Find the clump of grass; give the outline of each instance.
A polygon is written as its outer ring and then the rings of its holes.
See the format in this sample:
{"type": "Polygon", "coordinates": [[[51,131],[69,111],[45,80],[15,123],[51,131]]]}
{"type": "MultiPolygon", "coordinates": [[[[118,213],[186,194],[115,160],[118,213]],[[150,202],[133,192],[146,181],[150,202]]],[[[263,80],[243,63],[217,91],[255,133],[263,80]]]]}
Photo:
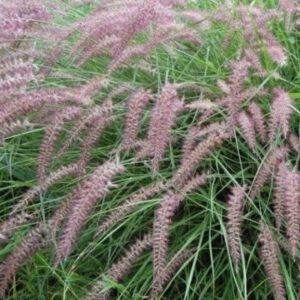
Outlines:
{"type": "Polygon", "coordinates": [[[299,57],[297,23],[299,9],[295,1],[270,1],[213,3],[209,1],[186,3],[180,0],[122,1],[76,1],[62,4],[15,0],[1,4],[0,15],[4,21],[0,24],[5,30],[0,35],[0,137],[1,215],[0,234],[0,297],[10,299],[111,299],[141,299],[148,296],[152,299],[265,299],[273,296],[277,299],[298,299],[300,175],[299,170],[299,57]]]}

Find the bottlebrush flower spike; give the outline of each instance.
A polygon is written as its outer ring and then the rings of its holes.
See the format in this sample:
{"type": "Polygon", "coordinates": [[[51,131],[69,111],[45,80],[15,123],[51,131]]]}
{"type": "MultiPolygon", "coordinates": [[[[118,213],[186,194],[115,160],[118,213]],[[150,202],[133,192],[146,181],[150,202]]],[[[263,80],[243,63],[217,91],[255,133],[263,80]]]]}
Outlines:
{"type": "Polygon", "coordinates": [[[170,281],[178,269],[188,260],[192,257],[196,250],[196,249],[192,248],[191,249],[187,249],[185,250],[180,254],[179,255],[172,258],[170,263],[167,266],[163,275],[162,282],[161,286],[155,290],[152,290],[150,296],[149,300],[155,300],[160,296],[163,291],[163,289],[168,282],[170,282],[170,281]]]}
{"type": "Polygon", "coordinates": [[[181,194],[175,194],[172,192],[168,192],[163,198],[160,205],[155,214],[154,226],[153,231],[153,278],[152,293],[154,293],[161,288],[163,281],[162,280],[167,261],[167,257],[168,245],[170,226],[172,222],[173,217],[177,209],[184,198],[181,194]]]}
{"type": "Polygon", "coordinates": [[[281,129],[285,138],[287,137],[290,127],[290,121],[292,113],[292,101],[289,96],[287,92],[281,88],[275,88],[273,91],[274,96],[273,101],[271,107],[271,112],[269,130],[269,136],[270,140],[274,140],[278,126],[281,129]]]}
{"type": "Polygon", "coordinates": [[[278,168],[275,178],[275,183],[273,199],[273,203],[274,213],[276,222],[276,226],[279,230],[281,228],[282,222],[284,218],[285,205],[286,199],[286,189],[288,185],[287,178],[288,170],[285,164],[285,162],[281,162],[278,168]]]}
{"type": "Polygon", "coordinates": [[[5,56],[5,57],[1,59],[0,64],[0,89],[2,98],[5,94],[7,96],[15,92],[20,88],[26,86],[26,84],[35,78],[34,73],[35,73],[34,66],[32,60],[23,58],[22,56],[16,54],[14,55],[5,56]]]}
{"type": "Polygon", "coordinates": [[[207,177],[208,175],[207,173],[204,173],[196,175],[193,177],[181,188],[180,192],[184,195],[191,192],[195,191],[198,188],[205,185],[207,181],[207,177]]]}
{"type": "Polygon", "coordinates": [[[32,256],[35,252],[43,246],[45,242],[46,229],[44,224],[39,224],[41,225],[37,226],[28,233],[24,239],[5,259],[0,265],[0,299],[4,299],[6,291],[11,280],[12,280],[20,266],[25,262],[27,258],[32,256]]]}
{"type": "Polygon", "coordinates": [[[195,170],[200,162],[214,150],[224,142],[232,136],[232,133],[227,130],[225,126],[220,130],[211,134],[203,141],[198,144],[198,145],[190,154],[186,159],[182,161],[180,166],[176,172],[173,176],[171,180],[174,186],[182,187],[187,180],[192,174],[195,170]]]}
{"type": "Polygon", "coordinates": [[[288,141],[291,148],[291,149],[297,153],[300,152],[300,141],[299,137],[292,133],[290,133],[288,137],[288,141]]]}
{"type": "Polygon", "coordinates": [[[231,257],[232,258],[235,269],[238,270],[239,265],[241,257],[240,247],[241,241],[241,229],[243,213],[245,202],[244,202],[246,186],[238,186],[233,188],[232,188],[231,192],[228,198],[227,207],[227,234],[231,257]]]}
{"type": "Polygon", "coordinates": [[[264,116],[261,109],[257,103],[253,102],[249,105],[248,111],[250,114],[254,123],[254,125],[255,129],[258,134],[260,139],[262,142],[266,142],[267,138],[267,131],[264,120],[264,116]]]}
{"type": "Polygon", "coordinates": [[[218,108],[217,107],[217,105],[209,100],[197,100],[185,105],[186,108],[190,109],[194,109],[202,111],[214,109],[218,108]]]}
{"type": "Polygon", "coordinates": [[[269,181],[276,169],[285,158],[288,152],[288,148],[276,148],[274,149],[270,152],[262,163],[260,167],[250,188],[250,192],[249,194],[250,198],[254,199],[261,190],[265,183],[269,181]]]}
{"type": "Polygon", "coordinates": [[[85,4],[93,4],[97,1],[93,0],[75,0],[71,2],[73,3],[72,4],[76,5],[77,6],[85,4]]]}
{"type": "Polygon", "coordinates": [[[14,122],[9,123],[5,123],[0,130],[0,144],[2,140],[13,134],[17,132],[22,131],[26,129],[30,129],[35,126],[31,123],[30,122],[26,117],[24,120],[17,120],[14,122]]]}
{"type": "MultiPolygon", "coordinates": [[[[151,247],[153,242],[152,233],[146,233],[142,239],[137,239],[129,248],[125,253],[110,269],[107,273],[107,277],[111,280],[118,282],[122,281],[127,274],[129,273],[144,251],[151,247]]],[[[92,288],[85,298],[85,300],[106,300],[110,298],[111,291],[104,290],[103,280],[101,279],[95,283],[92,288]]]]}
{"type": "Polygon", "coordinates": [[[182,195],[168,192],[162,200],[160,207],[156,210],[153,231],[153,276],[152,293],[156,293],[157,290],[160,290],[163,282],[163,275],[167,262],[167,254],[169,239],[169,229],[172,222],[172,219],[179,205],[183,200],[182,195]]]}
{"type": "MultiPolygon", "coordinates": [[[[75,139],[77,139],[83,131],[84,132],[89,131],[91,127],[95,127],[94,123],[95,124],[98,124],[100,118],[102,120],[109,118],[112,112],[113,108],[113,104],[111,98],[107,98],[102,105],[93,106],[92,108],[88,109],[86,113],[82,113],[84,114],[79,118],[79,120],[72,129],[70,134],[69,135],[65,140],[60,150],[57,155],[59,157],[65,153],[70,147],[75,139]]],[[[102,121],[101,124],[103,123],[102,121]]]]}
{"type": "Polygon", "coordinates": [[[273,60],[275,62],[279,65],[282,66],[286,65],[288,59],[284,50],[280,44],[278,42],[274,41],[269,41],[268,46],[267,44],[268,48],[267,49],[269,54],[273,60]]]}
{"type": "Polygon", "coordinates": [[[115,117],[108,114],[110,114],[109,112],[106,116],[105,114],[99,116],[99,117],[94,119],[95,125],[92,126],[85,139],[83,140],[81,148],[81,155],[80,155],[78,164],[79,164],[81,171],[81,173],[83,173],[86,166],[89,161],[92,154],[92,152],[91,154],[93,148],[96,144],[99,138],[103,131],[115,118],[115,117]]]}
{"type": "Polygon", "coordinates": [[[201,129],[197,126],[190,127],[185,137],[182,148],[182,160],[185,160],[193,150],[197,144],[196,139],[200,130],[201,129]]]}
{"type": "Polygon", "coordinates": [[[140,189],[126,200],[125,203],[113,210],[111,214],[106,218],[96,231],[95,236],[98,236],[102,234],[106,231],[112,226],[121,220],[132,211],[142,202],[159,193],[165,189],[165,184],[159,181],[149,185],[150,186],[140,188],[140,189]]]}
{"type": "Polygon", "coordinates": [[[237,117],[238,123],[240,127],[246,141],[249,147],[252,151],[255,149],[256,145],[255,129],[253,119],[245,112],[243,111],[239,113],[237,117]]]}
{"type": "Polygon", "coordinates": [[[127,112],[125,128],[123,138],[123,145],[125,149],[130,149],[131,145],[135,143],[137,140],[137,136],[138,132],[139,122],[142,116],[144,110],[147,104],[149,103],[151,96],[149,92],[144,90],[145,89],[141,89],[129,98],[128,103],[128,112],[127,112]]]}
{"type": "Polygon", "coordinates": [[[86,105],[87,104],[84,99],[79,99],[75,92],[69,89],[40,89],[42,90],[37,90],[18,94],[13,97],[10,102],[5,103],[0,110],[0,124],[3,124],[15,121],[17,117],[21,115],[23,116],[34,111],[39,111],[45,104],[51,105],[55,105],[62,104],[66,105],[72,102],[80,106],[86,105]]]}
{"type": "Polygon", "coordinates": [[[42,2],[37,0],[32,1],[18,0],[14,0],[13,2],[3,1],[1,2],[0,17],[0,46],[10,46],[19,39],[26,35],[29,26],[36,25],[43,22],[49,20],[50,16],[46,8],[42,2]]]}
{"type": "Polygon", "coordinates": [[[261,50],[265,48],[273,60],[281,65],[286,62],[286,55],[281,45],[276,40],[268,26],[269,21],[275,18],[278,18],[280,14],[275,10],[270,9],[266,10],[261,7],[241,4],[225,8],[221,6],[218,11],[214,15],[215,20],[225,22],[229,24],[231,28],[243,34],[245,40],[254,50],[255,48],[258,55],[258,57],[261,50]]]}
{"type": "Polygon", "coordinates": [[[97,75],[91,79],[85,84],[76,88],[74,88],[72,95],[74,96],[75,93],[77,99],[81,99],[82,101],[83,102],[88,104],[93,103],[92,97],[104,87],[108,87],[108,80],[102,75],[97,75]]]}
{"type": "Polygon", "coordinates": [[[221,79],[217,80],[217,85],[220,90],[227,95],[231,94],[231,90],[230,85],[229,85],[223,80],[219,80],[221,79]]]}
{"type": "Polygon", "coordinates": [[[60,224],[62,223],[71,207],[73,198],[72,197],[73,193],[71,193],[64,202],[61,207],[59,207],[51,217],[46,224],[40,221],[33,229],[32,228],[22,241],[5,259],[0,265],[0,299],[4,298],[7,289],[10,282],[13,278],[20,267],[24,264],[26,260],[32,256],[40,249],[45,247],[49,245],[53,236],[54,238],[60,224]]]}
{"type": "Polygon", "coordinates": [[[117,86],[113,89],[111,91],[107,96],[107,99],[109,99],[113,100],[114,98],[119,96],[124,93],[127,92],[134,90],[134,87],[127,83],[125,83],[117,86]]]}
{"type": "Polygon", "coordinates": [[[134,244],[130,246],[128,251],[126,251],[124,255],[118,260],[118,262],[111,267],[108,273],[108,276],[116,281],[120,281],[129,273],[132,268],[132,267],[136,261],[147,248],[152,247],[153,240],[153,236],[152,233],[148,233],[144,235],[142,239],[140,239],[136,240],[134,244]]]}
{"type": "Polygon", "coordinates": [[[18,72],[18,70],[21,70],[21,74],[25,73],[25,71],[28,70],[28,66],[31,71],[33,71],[33,67],[32,62],[30,59],[25,59],[25,56],[23,55],[18,54],[14,53],[15,54],[6,55],[0,59],[0,73],[1,75],[5,75],[7,73],[13,74],[18,72]]]}
{"type": "Polygon", "coordinates": [[[261,250],[260,255],[263,262],[264,266],[267,276],[272,288],[274,296],[276,300],[284,300],[286,299],[285,295],[285,291],[282,278],[280,271],[280,268],[277,255],[278,255],[278,250],[277,245],[273,238],[270,230],[267,226],[262,224],[261,227],[261,232],[259,236],[259,240],[261,244],[261,250]]]}
{"type": "Polygon", "coordinates": [[[300,175],[294,171],[289,171],[287,174],[286,180],[285,203],[285,213],[287,221],[287,236],[291,253],[294,259],[295,257],[299,246],[300,236],[300,179],[300,175]]]}
{"type": "Polygon", "coordinates": [[[171,84],[167,83],[163,88],[161,93],[152,112],[151,117],[148,133],[147,143],[144,150],[143,148],[141,152],[149,154],[152,158],[151,163],[153,172],[159,170],[159,163],[163,156],[166,148],[168,144],[171,140],[171,129],[174,125],[176,118],[177,114],[184,108],[183,102],[178,99],[177,94],[176,88],[171,84]]]}
{"type": "Polygon", "coordinates": [[[279,5],[282,10],[283,10],[287,13],[293,13],[297,11],[297,10],[296,6],[297,2],[296,0],[279,0],[279,5]]]}
{"type": "Polygon", "coordinates": [[[261,63],[260,59],[258,55],[253,48],[246,48],[244,51],[245,58],[252,64],[251,68],[256,70],[258,75],[261,76],[266,76],[267,74],[267,73],[261,63]]]}
{"type": "MultiPolygon", "coordinates": [[[[149,1],[111,1],[108,3],[101,2],[95,9],[93,13],[82,20],[73,24],[66,32],[60,40],[64,39],[74,33],[79,32],[83,35],[73,47],[72,54],[82,53],[79,59],[82,64],[88,58],[95,53],[100,53],[104,49],[113,57],[108,69],[108,73],[113,71],[122,64],[134,56],[145,56],[151,52],[156,46],[171,40],[176,40],[180,35],[183,39],[196,41],[198,38],[196,32],[192,28],[188,28],[183,21],[177,18],[177,13],[174,7],[178,1],[162,1],[153,0],[149,1]],[[148,37],[146,44],[136,40],[140,33],[146,33],[148,37]],[[178,27],[181,27],[182,34],[177,31],[178,27]]],[[[47,62],[52,64],[56,62],[62,50],[58,50],[56,55],[51,55],[47,62]]]]}
{"type": "Polygon", "coordinates": [[[169,190],[162,199],[160,204],[156,211],[154,223],[153,228],[153,278],[152,293],[156,294],[160,290],[164,283],[164,274],[167,262],[167,257],[170,228],[174,216],[177,210],[180,205],[184,200],[187,193],[192,191],[206,183],[206,174],[202,174],[195,177],[181,189],[181,193],[175,193],[169,190]]]}
{"type": "Polygon", "coordinates": [[[234,93],[233,87],[237,87],[240,91],[240,88],[244,82],[245,82],[249,75],[249,69],[252,65],[250,61],[249,61],[245,55],[241,59],[233,61],[230,63],[230,67],[231,73],[229,77],[229,81],[232,93],[233,92],[234,93]]]}
{"type": "Polygon", "coordinates": [[[69,164],[71,165],[61,167],[61,168],[55,171],[51,172],[47,178],[41,183],[27,191],[18,203],[14,205],[13,209],[12,210],[11,215],[13,215],[20,211],[24,210],[28,205],[30,203],[40,194],[44,192],[51,186],[56,183],[63,178],[67,176],[74,175],[78,175],[79,171],[79,169],[78,164],[69,164]]]}
{"type": "Polygon", "coordinates": [[[148,3],[141,2],[137,2],[135,10],[131,10],[124,20],[124,24],[126,29],[120,37],[120,42],[113,47],[113,55],[115,59],[125,48],[128,44],[131,38],[133,38],[137,33],[142,31],[147,28],[150,23],[155,20],[154,2],[149,1],[148,3]]]}
{"type": "MultiPolygon", "coordinates": [[[[81,51],[80,55],[77,60],[76,64],[77,66],[81,66],[85,64],[89,59],[95,56],[100,55],[104,53],[113,45],[119,42],[120,41],[119,37],[117,37],[114,35],[103,38],[105,39],[100,42],[96,43],[93,42],[88,48],[87,46],[81,51]]],[[[75,52],[75,49],[72,51],[75,52]]]]}
{"type": "Polygon", "coordinates": [[[200,27],[206,29],[209,28],[211,25],[211,21],[207,12],[198,10],[188,10],[184,9],[186,10],[180,11],[180,17],[184,18],[191,21],[196,24],[202,26],[200,27]]]}
{"type": "Polygon", "coordinates": [[[223,130],[221,129],[224,128],[225,123],[223,122],[214,122],[202,128],[197,126],[194,126],[190,128],[184,140],[182,148],[182,161],[184,161],[190,154],[194,149],[198,143],[200,141],[204,139],[208,135],[219,130],[223,130]]]}
{"type": "Polygon", "coordinates": [[[245,83],[250,75],[249,69],[253,66],[252,62],[244,54],[241,59],[233,61],[229,64],[231,73],[228,79],[227,83],[220,81],[217,83],[219,87],[226,95],[222,97],[218,101],[219,106],[226,108],[233,119],[236,119],[237,113],[241,110],[243,102],[247,99],[264,94],[264,90],[259,90],[255,87],[245,87],[245,83]]]}
{"type": "Polygon", "coordinates": [[[117,58],[113,59],[108,69],[108,72],[111,73],[123,64],[127,62],[134,57],[147,57],[157,46],[161,44],[178,40],[183,39],[191,42],[195,44],[201,44],[201,41],[198,37],[196,33],[191,29],[186,29],[183,24],[165,24],[157,27],[156,32],[151,35],[147,43],[130,46],[121,53],[117,58]]]}
{"type": "Polygon", "coordinates": [[[22,225],[33,219],[33,215],[25,212],[22,212],[16,215],[12,216],[11,216],[0,224],[0,245],[6,243],[12,234],[22,225]]]}
{"type": "Polygon", "coordinates": [[[77,188],[73,199],[71,200],[72,204],[63,232],[57,247],[55,262],[56,266],[69,255],[75,242],[76,237],[85,223],[91,211],[97,203],[98,199],[102,199],[109,189],[112,178],[118,173],[126,171],[123,166],[113,162],[108,161],[96,169],[91,176],[87,179],[77,188]]]}
{"type": "Polygon", "coordinates": [[[40,147],[40,153],[38,161],[38,166],[37,175],[40,183],[44,182],[46,178],[47,174],[46,170],[51,160],[52,155],[54,151],[55,146],[61,133],[64,128],[65,122],[70,121],[78,117],[81,113],[81,109],[78,107],[71,107],[66,108],[53,119],[53,124],[49,125],[46,130],[44,136],[43,140],[40,147]]]}

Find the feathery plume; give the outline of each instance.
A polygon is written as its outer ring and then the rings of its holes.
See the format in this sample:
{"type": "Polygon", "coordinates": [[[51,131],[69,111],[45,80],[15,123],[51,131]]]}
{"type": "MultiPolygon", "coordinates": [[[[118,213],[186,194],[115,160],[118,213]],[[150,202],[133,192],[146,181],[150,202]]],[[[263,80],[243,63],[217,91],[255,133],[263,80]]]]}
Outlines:
{"type": "Polygon", "coordinates": [[[148,133],[146,148],[141,151],[148,154],[153,157],[151,163],[153,172],[159,170],[159,163],[163,156],[166,148],[171,139],[171,129],[175,123],[177,114],[182,110],[184,106],[182,101],[178,99],[176,90],[172,84],[167,83],[163,88],[161,93],[152,112],[148,133]]]}
{"type": "Polygon", "coordinates": [[[207,178],[208,174],[206,173],[201,173],[203,174],[198,174],[191,178],[180,190],[180,192],[184,195],[191,192],[195,191],[198,188],[205,185],[207,182],[207,178]]]}
{"type": "MultiPolygon", "coordinates": [[[[152,237],[152,233],[146,233],[142,239],[138,239],[130,246],[128,250],[126,250],[123,256],[108,270],[107,275],[108,278],[116,282],[119,282],[123,280],[125,276],[129,273],[144,251],[151,247],[153,239],[152,237]]],[[[104,283],[102,279],[98,280],[93,286],[91,290],[85,298],[85,300],[104,300],[109,298],[111,291],[104,291],[104,283]]]]}
{"type": "MultiPolygon", "coordinates": [[[[251,99],[256,96],[261,96],[266,94],[266,90],[255,87],[245,87],[245,84],[248,79],[250,75],[249,69],[254,65],[244,54],[240,60],[232,61],[229,65],[231,73],[228,79],[228,82],[218,81],[219,88],[225,93],[225,96],[221,97],[218,101],[219,106],[222,106],[227,109],[232,119],[235,120],[238,113],[241,109],[244,101],[251,99]]],[[[232,126],[236,126],[233,123],[232,126]]]]}
{"type": "Polygon", "coordinates": [[[281,45],[278,42],[274,41],[269,41],[268,47],[267,49],[269,54],[273,60],[275,62],[279,65],[283,66],[286,65],[287,61],[287,57],[285,52],[281,45]]]}
{"type": "Polygon", "coordinates": [[[240,127],[246,141],[249,147],[252,151],[254,150],[256,146],[255,129],[253,119],[245,112],[243,111],[239,113],[237,117],[238,123],[240,127]]]}
{"type": "Polygon", "coordinates": [[[162,279],[162,283],[159,288],[156,289],[151,291],[150,298],[148,299],[152,300],[155,300],[160,296],[163,291],[163,289],[165,286],[172,278],[176,272],[186,261],[192,257],[195,252],[196,248],[192,248],[190,249],[186,249],[181,253],[177,256],[173,257],[170,262],[167,266],[163,275],[162,279]]]}
{"type": "Polygon", "coordinates": [[[155,182],[146,187],[142,187],[125,201],[125,203],[119,206],[115,209],[112,212],[104,221],[99,227],[96,231],[95,236],[98,236],[102,234],[106,231],[112,226],[121,220],[127,215],[134,210],[137,205],[142,202],[159,193],[165,189],[165,186],[163,182],[159,181],[160,182],[155,182]]]}
{"type": "Polygon", "coordinates": [[[217,105],[209,100],[197,100],[185,105],[186,108],[190,109],[194,109],[198,110],[203,111],[214,109],[218,108],[217,107],[217,105]]]}
{"type": "Polygon", "coordinates": [[[85,84],[74,89],[73,93],[78,93],[77,98],[81,99],[85,102],[89,103],[93,102],[92,97],[96,95],[100,90],[108,85],[108,81],[106,77],[102,75],[97,75],[92,78],[85,84]]]}
{"type": "MultiPolygon", "coordinates": [[[[281,65],[286,62],[286,55],[281,45],[276,40],[272,32],[268,27],[269,21],[273,19],[278,18],[279,14],[277,10],[270,9],[266,10],[260,7],[241,4],[230,7],[221,6],[217,12],[212,16],[215,20],[228,23],[232,29],[242,33],[245,39],[252,49],[255,49],[258,54],[265,48],[273,60],[277,63],[281,65]]],[[[256,68],[256,64],[251,63],[256,68]]]]}
{"type": "Polygon", "coordinates": [[[210,134],[224,128],[225,123],[221,122],[214,122],[202,128],[197,126],[195,126],[191,127],[185,137],[182,148],[182,161],[184,161],[190,154],[194,149],[198,142],[200,141],[210,134]]]}
{"type": "Polygon", "coordinates": [[[228,85],[225,81],[218,79],[217,81],[217,85],[221,91],[227,95],[231,94],[231,89],[230,85],[228,85]]]}
{"type": "Polygon", "coordinates": [[[33,219],[34,216],[25,212],[22,212],[16,215],[12,216],[11,216],[0,224],[0,245],[6,243],[12,234],[22,225],[33,219]]]}
{"type": "Polygon", "coordinates": [[[0,299],[4,298],[7,289],[10,282],[13,278],[20,267],[24,264],[26,260],[34,255],[38,250],[43,248],[50,243],[51,239],[55,234],[60,225],[64,219],[72,204],[72,197],[67,197],[67,198],[61,207],[56,210],[53,216],[49,219],[47,223],[40,222],[32,229],[29,232],[19,245],[10,253],[0,265],[0,299]]]}
{"type": "Polygon", "coordinates": [[[241,232],[242,218],[244,206],[244,202],[246,186],[238,186],[231,189],[231,192],[228,198],[227,207],[227,230],[228,240],[230,251],[231,256],[235,268],[237,271],[240,262],[241,256],[240,250],[241,238],[241,232]]]}
{"type": "Polygon", "coordinates": [[[271,141],[274,140],[278,126],[282,131],[285,138],[286,138],[289,132],[291,115],[292,115],[292,101],[289,96],[288,93],[281,88],[275,88],[273,91],[274,96],[271,108],[271,113],[269,125],[269,137],[271,141]]]}
{"type": "Polygon", "coordinates": [[[267,73],[262,65],[259,57],[255,51],[254,48],[246,48],[245,50],[244,48],[244,53],[245,57],[251,64],[252,69],[256,70],[258,75],[261,76],[266,76],[267,73]]]}
{"type": "Polygon", "coordinates": [[[45,244],[45,238],[46,232],[44,224],[41,223],[40,225],[31,230],[23,240],[5,259],[0,265],[0,297],[2,300],[5,296],[5,293],[11,280],[12,280],[20,266],[25,262],[28,257],[30,257],[39,249],[45,244]]]}
{"type": "Polygon", "coordinates": [[[85,171],[84,170],[92,154],[92,150],[93,148],[96,144],[103,131],[115,118],[114,116],[111,116],[110,111],[107,115],[103,114],[98,117],[94,119],[95,125],[91,128],[86,137],[83,141],[82,143],[81,150],[81,155],[80,155],[78,163],[81,169],[81,173],[85,171]]]}
{"type": "Polygon", "coordinates": [[[194,9],[195,10],[186,10],[180,11],[180,17],[186,18],[188,20],[192,21],[197,24],[199,24],[201,23],[203,27],[207,28],[210,24],[209,15],[204,11],[198,11],[194,9]]]}
{"type": "Polygon", "coordinates": [[[169,190],[162,199],[160,204],[155,213],[155,218],[153,228],[153,278],[152,293],[156,294],[156,292],[162,288],[163,284],[163,280],[167,259],[168,245],[169,241],[170,227],[172,223],[173,218],[177,210],[180,205],[184,200],[187,193],[192,191],[206,183],[206,174],[202,174],[195,177],[186,185],[182,188],[181,193],[175,193],[169,190]]]}
{"type": "Polygon", "coordinates": [[[21,74],[25,74],[27,70],[31,74],[33,71],[33,65],[31,60],[25,58],[25,55],[22,55],[17,53],[13,53],[13,54],[6,55],[1,57],[0,62],[0,75],[2,76],[6,74],[6,73],[13,74],[20,72],[21,74]]]}
{"type": "Polygon", "coordinates": [[[262,163],[260,167],[250,188],[250,192],[249,194],[250,198],[254,199],[261,190],[265,183],[269,181],[276,167],[284,160],[287,153],[287,148],[274,148],[268,155],[262,163]]]}
{"type": "Polygon", "coordinates": [[[72,192],[66,199],[62,205],[62,206],[57,209],[52,217],[48,221],[46,224],[40,222],[32,229],[29,232],[19,245],[10,253],[0,265],[0,299],[4,298],[7,289],[10,282],[13,278],[20,267],[24,264],[26,260],[34,255],[38,250],[43,248],[47,246],[51,242],[51,238],[55,236],[60,224],[62,223],[71,207],[73,198],[71,197],[73,194],[72,192]]]}
{"type": "Polygon", "coordinates": [[[182,186],[195,170],[200,162],[216,148],[221,145],[225,141],[231,137],[231,133],[227,132],[223,127],[222,129],[209,135],[204,141],[200,142],[198,146],[194,149],[186,159],[182,161],[181,165],[173,176],[171,180],[174,186],[182,186]]]}
{"type": "Polygon", "coordinates": [[[55,145],[61,133],[64,128],[65,122],[70,121],[80,115],[81,111],[80,107],[71,107],[66,108],[53,119],[53,124],[49,125],[46,130],[40,148],[40,153],[38,161],[38,166],[37,175],[40,183],[44,182],[47,175],[46,169],[49,164],[51,160],[51,157],[54,151],[55,145]]]}
{"type": "Polygon", "coordinates": [[[2,58],[0,62],[0,68],[1,66],[0,75],[0,89],[2,98],[5,94],[7,96],[15,92],[20,88],[24,87],[29,82],[34,79],[34,66],[31,60],[26,60],[19,55],[9,55],[9,56],[2,58]]]}
{"type": "Polygon", "coordinates": [[[261,109],[257,103],[253,102],[249,105],[248,111],[250,114],[254,123],[254,125],[255,129],[259,136],[259,137],[262,142],[266,142],[267,138],[267,132],[264,120],[264,116],[261,109]]]}
{"type": "Polygon", "coordinates": [[[73,96],[71,91],[67,89],[40,89],[42,90],[37,90],[19,94],[13,97],[13,98],[10,102],[6,103],[1,107],[0,114],[0,124],[7,122],[11,122],[15,121],[16,117],[30,113],[35,111],[39,111],[44,105],[49,104],[47,105],[67,104],[71,102],[78,105],[85,105],[88,103],[83,99],[81,99],[74,93],[73,96]]]}
{"type": "Polygon", "coordinates": [[[279,4],[280,8],[284,10],[287,13],[292,13],[296,12],[296,5],[297,1],[295,0],[279,0],[279,4]]]}
{"type": "Polygon", "coordinates": [[[134,144],[137,140],[137,138],[139,122],[142,116],[143,112],[151,97],[150,93],[149,92],[144,90],[145,89],[140,89],[133,95],[129,98],[128,103],[128,112],[127,112],[125,128],[123,138],[123,144],[125,148],[125,149],[129,149],[133,143],[134,144]]]}
{"type": "Polygon", "coordinates": [[[76,5],[79,6],[77,5],[90,4],[94,4],[95,2],[95,0],[76,0],[72,1],[72,4],[76,5]]]}
{"type": "Polygon", "coordinates": [[[284,213],[286,197],[285,198],[287,183],[287,178],[288,170],[285,164],[285,162],[281,162],[278,167],[275,177],[275,182],[273,199],[273,203],[274,213],[276,222],[276,226],[279,230],[281,227],[284,216],[284,213]]]}
{"type": "Polygon", "coordinates": [[[133,265],[136,261],[147,248],[151,247],[153,242],[153,238],[152,233],[148,233],[144,235],[142,239],[140,239],[136,240],[134,244],[129,247],[129,251],[128,249],[123,256],[111,267],[108,273],[108,277],[118,282],[122,280],[130,271],[131,270],[133,265]]]}
{"type": "Polygon", "coordinates": [[[166,264],[167,252],[168,248],[169,230],[174,215],[179,205],[183,200],[183,196],[179,194],[175,194],[169,191],[163,198],[159,207],[156,211],[155,216],[153,232],[153,264],[154,268],[153,277],[153,284],[152,289],[154,290],[160,287],[162,283],[162,277],[166,264]]]}
{"type": "Polygon", "coordinates": [[[184,139],[181,151],[182,153],[182,161],[184,161],[190,154],[194,149],[197,144],[196,138],[197,139],[200,128],[197,126],[192,126],[188,131],[184,139]]]}
{"type": "Polygon", "coordinates": [[[30,203],[40,194],[44,192],[51,186],[59,181],[63,178],[67,176],[74,175],[78,175],[79,171],[78,164],[71,164],[67,166],[63,166],[59,169],[50,173],[48,177],[41,183],[27,191],[18,203],[14,205],[13,209],[12,210],[11,215],[13,215],[20,211],[24,210],[28,205],[30,203]]]}
{"type": "Polygon", "coordinates": [[[23,37],[26,36],[29,26],[37,25],[39,23],[49,20],[50,16],[45,6],[41,1],[35,0],[30,2],[23,0],[14,0],[14,2],[3,1],[1,2],[0,19],[0,46],[11,46],[15,42],[16,42],[23,37]]]}
{"type": "Polygon", "coordinates": [[[288,137],[288,142],[292,150],[296,152],[300,152],[300,141],[299,137],[292,133],[290,133],[288,137]]]}
{"type": "Polygon", "coordinates": [[[300,236],[300,179],[300,175],[294,171],[287,172],[286,182],[285,199],[284,197],[285,203],[285,213],[287,221],[287,232],[286,232],[289,244],[289,246],[292,256],[295,258],[299,246],[300,236]]]}
{"type": "MultiPolygon", "coordinates": [[[[73,24],[65,33],[63,39],[76,32],[82,33],[80,40],[73,46],[72,54],[81,53],[80,63],[84,63],[88,58],[95,54],[101,54],[103,50],[112,56],[112,60],[108,68],[108,73],[110,73],[134,56],[146,56],[157,46],[171,40],[175,40],[180,36],[188,40],[197,40],[197,35],[193,29],[187,27],[184,22],[176,17],[177,13],[174,8],[174,4],[169,1],[168,2],[152,0],[147,2],[141,1],[112,1],[108,4],[101,2],[96,8],[93,13],[82,20],[73,24]],[[146,33],[148,37],[146,43],[141,43],[141,41],[137,41],[137,36],[141,33],[146,33]],[[180,31],[177,30],[180,26],[180,31]]],[[[56,55],[51,55],[50,62],[54,63],[61,52],[60,49],[56,55]]]]}
{"type": "Polygon", "coordinates": [[[93,42],[91,46],[89,47],[84,47],[80,54],[80,56],[77,61],[76,66],[81,66],[85,64],[91,57],[99,55],[106,51],[108,51],[109,47],[112,46],[117,43],[120,42],[120,38],[114,35],[106,37],[101,42],[95,43],[93,42]]]}
{"type": "Polygon", "coordinates": [[[273,239],[272,234],[270,230],[267,226],[262,224],[261,227],[261,232],[259,238],[261,245],[261,251],[260,253],[265,270],[267,274],[268,279],[272,287],[273,293],[276,300],[284,300],[286,299],[285,295],[285,291],[282,278],[280,272],[280,268],[277,255],[278,255],[278,250],[277,245],[273,239]]]}
{"type": "MultiPolygon", "coordinates": [[[[80,120],[76,123],[68,137],[65,140],[60,150],[57,155],[59,157],[63,155],[70,147],[75,139],[78,138],[83,131],[88,131],[92,127],[98,127],[93,124],[98,124],[100,119],[105,119],[110,116],[113,108],[112,100],[110,99],[113,97],[108,97],[102,105],[98,105],[91,108],[78,119],[80,120]]],[[[94,129],[97,133],[99,130],[94,129]]],[[[103,121],[99,122],[103,125],[103,121]]]]}
{"type": "Polygon", "coordinates": [[[4,123],[0,131],[0,141],[17,132],[21,131],[25,129],[29,129],[33,127],[34,125],[26,118],[23,120],[17,120],[14,122],[8,123],[4,123]]]}
{"type": "Polygon", "coordinates": [[[92,175],[81,184],[79,186],[74,193],[74,198],[71,200],[73,204],[71,208],[61,237],[57,247],[55,262],[55,265],[57,265],[70,254],[76,238],[81,229],[84,225],[91,211],[97,203],[98,199],[102,199],[109,189],[112,178],[118,173],[126,171],[123,166],[109,161],[94,170],[92,175]]]}
{"type": "Polygon", "coordinates": [[[129,92],[133,90],[134,89],[129,83],[125,83],[117,86],[108,93],[107,98],[108,99],[112,99],[112,100],[116,97],[117,97],[126,92],[129,92]]]}

